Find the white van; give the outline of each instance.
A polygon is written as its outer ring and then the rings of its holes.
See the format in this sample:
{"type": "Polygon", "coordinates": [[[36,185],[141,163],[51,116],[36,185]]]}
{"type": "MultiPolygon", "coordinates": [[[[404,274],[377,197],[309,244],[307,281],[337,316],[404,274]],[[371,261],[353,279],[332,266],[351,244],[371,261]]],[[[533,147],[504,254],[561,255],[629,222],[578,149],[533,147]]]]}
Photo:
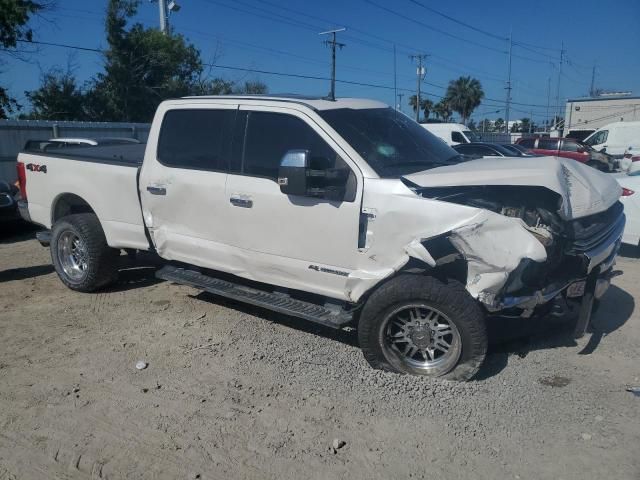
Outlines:
{"type": "MultiPolygon", "coordinates": [[[[611,123],[600,128],[584,140],[585,143],[598,151],[605,149],[607,153],[614,157],[622,160],[625,151],[631,147],[635,149],[640,149],[640,121],[635,121],[631,122],[617,122],[611,123]]],[[[621,168],[626,169],[624,164],[621,164],[621,168]]]]}
{"type": "Polygon", "coordinates": [[[454,123],[424,123],[426,124],[421,124],[426,130],[440,138],[450,146],[467,143],[470,143],[476,140],[475,136],[465,125],[454,123]]]}

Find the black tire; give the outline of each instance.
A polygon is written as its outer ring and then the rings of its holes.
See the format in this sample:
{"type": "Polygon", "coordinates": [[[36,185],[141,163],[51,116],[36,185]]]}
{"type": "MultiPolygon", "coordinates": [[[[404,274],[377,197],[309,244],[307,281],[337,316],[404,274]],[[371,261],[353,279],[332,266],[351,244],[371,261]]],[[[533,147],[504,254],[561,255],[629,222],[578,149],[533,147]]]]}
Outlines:
{"type": "Polygon", "coordinates": [[[442,377],[449,380],[467,381],[475,375],[483,362],[486,354],[488,342],[484,314],[477,303],[458,281],[449,280],[445,283],[433,277],[405,274],[391,279],[376,290],[366,302],[361,313],[358,326],[358,335],[360,346],[366,359],[372,367],[393,372],[442,377]],[[417,303],[430,307],[444,314],[449,322],[454,324],[459,334],[461,349],[456,362],[443,370],[426,370],[409,365],[393,353],[393,349],[386,345],[384,332],[388,325],[387,318],[400,309],[417,303]]]}
{"type": "Polygon", "coordinates": [[[109,247],[107,244],[104,232],[98,219],[95,214],[84,213],[70,215],[62,218],[55,223],[52,230],[50,249],[54,267],[61,281],[72,290],[83,292],[91,292],[106,286],[116,281],[118,272],[117,263],[120,251],[109,247]],[[70,233],[78,237],[83,244],[86,260],[86,266],[79,278],[75,278],[65,272],[60,245],[61,238],[70,233]]]}

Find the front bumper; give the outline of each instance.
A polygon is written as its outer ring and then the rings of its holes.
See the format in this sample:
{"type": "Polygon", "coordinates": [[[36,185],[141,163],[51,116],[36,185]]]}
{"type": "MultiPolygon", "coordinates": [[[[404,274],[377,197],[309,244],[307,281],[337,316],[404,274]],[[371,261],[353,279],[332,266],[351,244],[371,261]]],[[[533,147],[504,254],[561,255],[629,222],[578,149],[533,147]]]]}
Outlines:
{"type": "Polygon", "coordinates": [[[620,248],[625,224],[625,216],[622,214],[610,225],[594,237],[587,240],[577,241],[573,244],[568,254],[578,259],[582,265],[581,270],[574,275],[553,282],[541,289],[525,295],[507,295],[497,300],[491,305],[487,305],[487,309],[492,312],[515,309],[521,309],[524,317],[530,316],[536,307],[547,303],[561,296],[568,297],[582,297],[585,293],[584,287],[579,291],[569,291],[570,287],[581,284],[589,286],[595,299],[601,298],[609,287],[611,278],[619,273],[613,271],[616,256],[620,248]]]}

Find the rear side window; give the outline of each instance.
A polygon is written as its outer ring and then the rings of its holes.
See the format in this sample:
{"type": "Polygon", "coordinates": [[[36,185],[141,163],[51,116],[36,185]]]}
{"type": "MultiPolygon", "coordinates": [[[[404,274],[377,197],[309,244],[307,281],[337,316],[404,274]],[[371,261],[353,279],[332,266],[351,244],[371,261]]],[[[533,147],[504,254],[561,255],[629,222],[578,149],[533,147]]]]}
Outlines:
{"type": "Polygon", "coordinates": [[[542,138],[539,141],[538,145],[538,149],[549,150],[557,150],[558,148],[559,143],[558,139],[542,138]]]}
{"type": "Polygon", "coordinates": [[[236,110],[216,110],[194,109],[192,110],[171,110],[166,113],[163,120],[158,145],[158,160],[166,166],[178,168],[219,171],[227,171],[229,167],[229,156],[230,134],[236,110]]]}
{"type": "Polygon", "coordinates": [[[530,138],[526,138],[528,139],[524,139],[518,142],[518,144],[526,148],[534,148],[535,140],[536,139],[530,138]]]}
{"type": "Polygon", "coordinates": [[[318,169],[347,167],[331,147],[308,125],[300,119],[291,115],[268,112],[249,112],[246,130],[244,153],[239,160],[242,165],[234,165],[232,169],[248,175],[277,179],[281,159],[288,150],[299,149],[311,151],[312,167],[318,169]]]}

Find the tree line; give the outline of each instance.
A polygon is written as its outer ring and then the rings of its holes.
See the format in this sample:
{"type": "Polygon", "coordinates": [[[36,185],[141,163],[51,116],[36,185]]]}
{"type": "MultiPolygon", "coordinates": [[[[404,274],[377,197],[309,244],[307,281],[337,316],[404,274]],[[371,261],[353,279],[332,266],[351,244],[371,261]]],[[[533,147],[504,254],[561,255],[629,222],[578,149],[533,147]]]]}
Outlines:
{"type": "Polygon", "coordinates": [[[418,109],[422,112],[425,121],[429,120],[430,115],[433,113],[435,117],[445,122],[450,122],[453,112],[458,113],[463,124],[467,124],[474,110],[481,104],[484,94],[480,81],[469,76],[462,76],[457,79],[450,81],[444,97],[435,104],[430,100],[426,98],[421,98],[419,107],[416,94],[409,97],[409,104],[415,113],[418,109]]]}
{"type": "MultiPolygon", "coordinates": [[[[67,120],[149,122],[160,102],[166,99],[192,95],[215,95],[237,93],[267,93],[267,86],[259,81],[237,82],[209,75],[198,49],[179,34],[164,34],[157,30],[132,21],[142,0],[108,0],[105,20],[105,30],[108,47],[103,53],[103,69],[83,85],[79,85],[72,68],[56,68],[43,73],[40,88],[25,93],[33,109],[19,117],[53,120],[67,120]]],[[[28,24],[31,17],[49,6],[46,2],[37,2],[26,0],[0,0],[0,44],[6,49],[15,49],[20,41],[31,41],[33,34],[28,24]]],[[[4,118],[22,108],[17,101],[11,98],[6,90],[0,86],[0,118],[4,118]]]]}
{"type": "MultiPolygon", "coordinates": [[[[164,34],[153,28],[147,28],[133,19],[142,0],[108,0],[105,18],[105,32],[108,47],[102,52],[103,69],[80,86],[71,64],[65,68],[54,68],[42,74],[39,88],[24,93],[31,106],[30,112],[20,114],[20,118],[61,120],[149,122],[161,100],[191,95],[254,94],[267,93],[267,86],[259,81],[237,82],[209,75],[199,50],[179,34],[164,34]]],[[[469,76],[463,76],[450,82],[443,98],[435,104],[427,98],[421,98],[418,106],[415,94],[409,98],[409,105],[423,114],[425,122],[432,115],[445,122],[451,121],[454,112],[460,115],[462,123],[466,124],[484,97],[482,86],[478,80],[469,76]]],[[[32,40],[34,34],[28,25],[30,18],[51,7],[50,0],[0,0],[0,45],[10,51],[21,44],[32,40]]],[[[0,119],[22,110],[22,106],[0,85],[0,119]]]]}

